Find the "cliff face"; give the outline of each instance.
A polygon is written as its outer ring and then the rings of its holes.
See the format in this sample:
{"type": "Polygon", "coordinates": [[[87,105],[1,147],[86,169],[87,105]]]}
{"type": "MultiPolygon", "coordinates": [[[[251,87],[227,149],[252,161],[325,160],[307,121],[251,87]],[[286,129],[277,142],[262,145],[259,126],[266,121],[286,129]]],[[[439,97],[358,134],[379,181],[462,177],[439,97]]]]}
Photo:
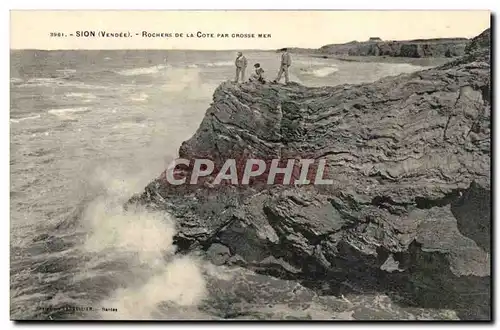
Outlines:
{"type": "Polygon", "coordinates": [[[131,200],[155,209],[167,210],[177,218],[179,231],[176,242],[181,251],[202,250],[217,264],[239,265],[270,276],[296,280],[320,293],[325,282],[337,295],[354,286],[363,292],[391,292],[404,297],[413,306],[455,309],[463,319],[488,319],[490,290],[490,148],[490,50],[481,50],[438,68],[383,79],[369,84],[311,88],[292,83],[288,86],[246,83],[241,85],[225,82],[216,89],[213,100],[198,130],[179,150],[180,157],[189,159],[210,158],[220,167],[226,159],[294,159],[309,158],[326,160],[326,174],[334,183],[330,185],[210,185],[210,177],[201,185],[170,186],[162,176],[146,187],[145,192],[131,200]]]}
{"type": "Polygon", "coordinates": [[[490,30],[489,28],[476,37],[472,39],[468,46],[466,47],[465,52],[467,53],[471,53],[478,50],[486,48],[490,49],[491,37],[490,30]]]}
{"type": "Polygon", "coordinates": [[[334,44],[326,45],[320,48],[320,53],[335,55],[362,56],[380,56],[403,57],[419,58],[424,57],[454,57],[464,55],[465,49],[468,45],[470,41],[465,38],[454,38],[452,39],[439,39],[419,40],[397,41],[380,41],[352,42],[344,44],[334,44]]]}

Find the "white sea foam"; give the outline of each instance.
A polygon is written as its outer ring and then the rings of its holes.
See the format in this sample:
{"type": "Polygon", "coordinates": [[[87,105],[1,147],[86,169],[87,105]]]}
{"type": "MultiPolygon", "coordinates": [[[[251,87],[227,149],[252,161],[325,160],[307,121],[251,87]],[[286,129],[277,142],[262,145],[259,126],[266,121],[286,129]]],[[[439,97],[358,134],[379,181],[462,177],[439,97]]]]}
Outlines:
{"type": "Polygon", "coordinates": [[[169,67],[168,65],[157,65],[155,66],[138,68],[122,70],[117,73],[124,76],[131,76],[146,75],[150,75],[158,73],[165,69],[169,67]]]}
{"type": "Polygon", "coordinates": [[[316,69],[306,70],[305,73],[308,74],[316,76],[321,78],[326,77],[338,71],[338,67],[334,66],[327,66],[329,67],[324,67],[316,69]]]}
{"type": "Polygon", "coordinates": [[[16,86],[19,87],[52,87],[59,86],[80,88],[91,89],[109,89],[109,86],[101,85],[97,85],[87,84],[83,82],[79,81],[74,81],[66,80],[59,78],[32,78],[16,86]]]}
{"type": "Polygon", "coordinates": [[[94,94],[88,93],[71,92],[64,95],[67,97],[82,98],[96,98],[96,96],[94,94]]]}
{"type": "Polygon", "coordinates": [[[150,277],[148,281],[141,285],[119,289],[113,293],[110,297],[100,304],[111,307],[117,310],[116,314],[103,313],[103,318],[122,319],[151,319],[153,313],[158,310],[159,304],[166,302],[182,307],[196,307],[205,297],[207,293],[205,278],[203,277],[202,270],[195,259],[186,256],[184,257],[176,257],[172,261],[162,264],[163,270],[150,277]]]}
{"type": "Polygon", "coordinates": [[[66,87],[72,87],[85,89],[98,90],[109,90],[111,86],[107,85],[101,85],[87,84],[82,82],[76,81],[64,81],[62,84],[66,87]]]}
{"type": "Polygon", "coordinates": [[[297,60],[293,63],[303,66],[328,66],[329,64],[328,60],[326,59],[323,60],[319,59],[299,59],[301,60],[297,60]]]}
{"type": "Polygon", "coordinates": [[[24,80],[20,78],[12,77],[14,78],[10,78],[10,83],[20,83],[24,82],[24,80]]]}
{"type": "Polygon", "coordinates": [[[78,71],[74,69],[59,69],[55,71],[68,74],[70,73],[74,73],[78,71]]]}
{"type": "Polygon", "coordinates": [[[203,82],[200,76],[201,70],[200,68],[190,68],[186,67],[184,68],[171,68],[167,75],[168,81],[162,86],[162,90],[167,93],[172,97],[185,99],[186,100],[194,100],[205,99],[210,100],[216,85],[203,82]]]}
{"type": "Polygon", "coordinates": [[[143,128],[147,126],[145,123],[127,122],[123,122],[125,123],[120,123],[113,126],[112,128],[115,129],[122,129],[139,128],[143,128]]]}
{"type": "Polygon", "coordinates": [[[87,103],[91,102],[97,98],[97,96],[91,93],[69,92],[71,93],[66,93],[65,96],[67,98],[75,98],[80,99],[84,102],[87,103]]]}
{"type": "Polygon", "coordinates": [[[380,69],[381,70],[388,76],[398,75],[404,73],[409,73],[421,70],[425,68],[425,67],[410,64],[406,63],[396,63],[398,64],[390,63],[379,63],[380,69]]]}
{"type": "Polygon", "coordinates": [[[38,115],[32,115],[34,116],[30,116],[18,118],[14,118],[10,119],[10,122],[14,123],[18,123],[27,120],[39,119],[42,116],[38,115]]]}
{"type": "Polygon", "coordinates": [[[32,78],[28,80],[23,84],[19,85],[19,87],[28,87],[47,86],[62,85],[66,82],[63,81],[58,78],[32,78]]]}
{"type": "Polygon", "coordinates": [[[48,110],[47,113],[54,115],[63,119],[74,119],[73,115],[88,112],[91,110],[87,107],[78,107],[76,108],[55,109],[48,110]]]}
{"type": "Polygon", "coordinates": [[[136,94],[129,97],[130,100],[137,102],[141,102],[147,100],[149,97],[149,95],[145,93],[139,93],[141,94],[136,94]]]}
{"type": "Polygon", "coordinates": [[[28,83],[50,83],[58,81],[58,78],[32,78],[28,80],[28,83]]]}
{"type": "MultiPolygon", "coordinates": [[[[184,307],[195,307],[208,295],[201,261],[192,256],[176,256],[173,241],[175,233],[175,221],[167,212],[153,212],[140,207],[129,207],[126,211],[123,207],[124,201],[144,183],[134,175],[129,178],[115,169],[113,176],[105,170],[99,170],[92,178],[97,182],[101,182],[105,191],[88,206],[83,217],[83,223],[87,232],[87,238],[82,248],[88,253],[100,255],[83,268],[90,271],[100,263],[108,264],[116,259],[122,262],[126,256],[133,278],[126,280],[127,285],[116,290],[101,302],[100,307],[116,308],[117,312],[103,312],[101,316],[106,319],[151,319],[161,303],[165,302],[184,307]]],[[[92,276],[91,271],[81,276],[92,276]]]]}
{"type": "Polygon", "coordinates": [[[209,67],[221,67],[230,66],[234,66],[234,62],[230,61],[219,61],[221,62],[207,63],[206,66],[209,67]]]}

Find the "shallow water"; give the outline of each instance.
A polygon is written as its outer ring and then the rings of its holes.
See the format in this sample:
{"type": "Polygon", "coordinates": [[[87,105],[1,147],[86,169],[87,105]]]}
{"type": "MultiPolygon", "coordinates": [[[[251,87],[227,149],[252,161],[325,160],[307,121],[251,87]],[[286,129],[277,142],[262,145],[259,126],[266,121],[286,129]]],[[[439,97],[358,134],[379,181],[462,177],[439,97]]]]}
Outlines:
{"type": "MultiPolygon", "coordinates": [[[[120,319],[219,318],[221,313],[199,309],[200,304],[214,293],[214,272],[222,272],[194,256],[175,257],[172,238],[175,233],[175,221],[166,214],[154,214],[139,210],[124,211],[121,206],[133,194],[141,191],[147,183],[157,176],[176,155],[181,142],[189,138],[198,127],[211,101],[213,91],[223,81],[234,77],[234,52],[156,51],[11,51],[11,102],[10,118],[11,153],[10,160],[11,184],[11,319],[101,318],[120,319]]],[[[382,77],[422,69],[406,64],[356,63],[294,56],[290,73],[292,80],[311,86],[332,85],[373,81],[382,77]]],[[[271,52],[246,53],[250,69],[255,61],[261,63],[267,77],[273,79],[278,70],[279,54],[271,52]]],[[[251,308],[259,310],[268,308],[264,305],[251,308]]]]}

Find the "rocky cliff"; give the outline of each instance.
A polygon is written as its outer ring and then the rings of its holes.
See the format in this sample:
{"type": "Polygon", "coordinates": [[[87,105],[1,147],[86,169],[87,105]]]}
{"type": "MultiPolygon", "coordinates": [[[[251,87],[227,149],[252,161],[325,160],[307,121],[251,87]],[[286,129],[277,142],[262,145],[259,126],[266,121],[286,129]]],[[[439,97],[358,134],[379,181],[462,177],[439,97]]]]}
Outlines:
{"type": "Polygon", "coordinates": [[[319,49],[320,53],[331,55],[356,56],[380,56],[403,57],[419,58],[424,57],[451,57],[462,56],[465,52],[465,48],[469,45],[470,41],[465,38],[445,38],[441,39],[427,39],[396,41],[373,41],[359,42],[355,41],[343,44],[331,44],[323,46],[319,49]]]}
{"type": "Polygon", "coordinates": [[[288,85],[247,83],[238,85],[226,81],[215,90],[213,100],[197,132],[180,146],[179,155],[186,159],[210,158],[219,166],[228,158],[245,159],[325,159],[327,166],[325,173],[334,181],[332,185],[212,185],[209,177],[200,185],[169,186],[163,175],[148,185],[143,193],[132,198],[131,202],[145,204],[152,209],[168,211],[178,219],[177,244],[181,251],[201,250],[216,264],[236,265],[276,278],[298,281],[318,294],[340,295],[353,290],[361,292],[380,292],[398,297],[402,304],[427,308],[455,309],[461,319],[490,319],[490,186],[491,137],[490,61],[489,50],[482,49],[443,66],[410,74],[387,78],[368,84],[312,88],[293,83],[288,85]]]}
{"type": "Polygon", "coordinates": [[[491,39],[490,29],[488,27],[488,29],[484,31],[479,35],[472,39],[470,43],[468,45],[465,50],[466,53],[471,53],[478,50],[488,48],[486,49],[490,49],[491,39]]]}

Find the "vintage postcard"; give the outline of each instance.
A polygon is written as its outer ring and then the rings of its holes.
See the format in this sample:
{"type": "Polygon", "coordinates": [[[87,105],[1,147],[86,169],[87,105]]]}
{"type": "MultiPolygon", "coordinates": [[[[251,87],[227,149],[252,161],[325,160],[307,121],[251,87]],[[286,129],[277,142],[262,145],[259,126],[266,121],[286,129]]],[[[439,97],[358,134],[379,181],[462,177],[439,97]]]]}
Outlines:
{"type": "Polygon", "coordinates": [[[491,48],[490,11],[18,11],[11,11],[10,90],[10,317],[14,320],[406,320],[491,320],[491,48]]]}

